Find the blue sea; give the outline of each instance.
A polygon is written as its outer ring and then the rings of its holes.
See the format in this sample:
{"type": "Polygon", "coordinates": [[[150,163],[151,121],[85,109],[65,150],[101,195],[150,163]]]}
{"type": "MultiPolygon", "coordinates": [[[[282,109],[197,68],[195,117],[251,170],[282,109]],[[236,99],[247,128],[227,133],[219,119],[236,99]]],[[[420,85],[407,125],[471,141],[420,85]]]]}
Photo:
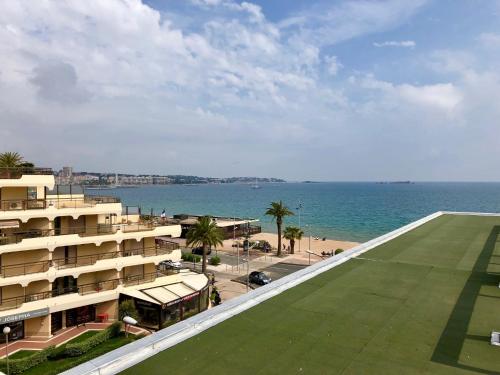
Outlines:
{"type": "Polygon", "coordinates": [[[167,215],[185,213],[235,217],[251,217],[260,219],[264,231],[276,231],[275,225],[270,217],[265,216],[265,211],[271,201],[281,200],[297,214],[285,219],[285,225],[299,225],[299,201],[302,206],[300,213],[300,223],[307,235],[362,242],[397,228],[424,216],[440,210],[461,211],[500,212],[500,183],[422,183],[402,184],[342,183],[288,183],[262,184],[260,189],[253,189],[246,184],[181,185],[147,186],[135,188],[118,188],[110,190],[88,190],[88,194],[113,195],[120,197],[125,205],[142,207],[143,212],[149,212],[151,208],[158,214],[165,208],[167,215]]]}

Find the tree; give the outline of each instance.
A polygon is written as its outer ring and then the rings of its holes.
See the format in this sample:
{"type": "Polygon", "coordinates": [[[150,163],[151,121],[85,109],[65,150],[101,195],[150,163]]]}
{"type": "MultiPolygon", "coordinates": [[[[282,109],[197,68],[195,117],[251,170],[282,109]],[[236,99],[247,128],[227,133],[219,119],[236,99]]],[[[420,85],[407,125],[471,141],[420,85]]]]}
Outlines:
{"type": "Polygon", "coordinates": [[[5,153],[0,153],[0,167],[5,168],[14,168],[19,167],[22,162],[24,161],[22,157],[19,153],[15,152],[3,152],[5,153]]]}
{"type": "Polygon", "coordinates": [[[0,167],[7,176],[7,178],[10,178],[11,173],[17,169],[23,167],[23,164],[31,164],[29,163],[25,163],[23,157],[19,153],[15,152],[2,152],[0,155],[0,167]]]}
{"type": "Polygon", "coordinates": [[[137,310],[136,309],[134,300],[130,299],[129,299],[122,301],[119,305],[119,320],[121,321],[126,316],[132,317],[133,319],[137,320],[139,319],[139,315],[137,310]]]}
{"type": "Polygon", "coordinates": [[[294,253],[295,240],[300,240],[304,234],[304,233],[300,228],[292,226],[287,226],[284,231],[283,236],[286,239],[290,241],[290,244],[291,254],[295,254],[294,253]]]}
{"type": "Polygon", "coordinates": [[[271,202],[270,206],[267,210],[265,214],[273,217],[276,221],[278,233],[278,248],[277,255],[280,256],[281,254],[281,250],[282,228],[283,218],[286,216],[291,216],[295,214],[287,207],[283,205],[282,201],[277,202],[271,202]]]}
{"type": "Polygon", "coordinates": [[[186,246],[201,246],[203,250],[202,265],[202,272],[206,274],[207,258],[207,249],[213,247],[215,248],[219,245],[223,245],[224,236],[221,230],[217,226],[210,216],[205,216],[199,218],[197,223],[186,233],[186,246]]]}

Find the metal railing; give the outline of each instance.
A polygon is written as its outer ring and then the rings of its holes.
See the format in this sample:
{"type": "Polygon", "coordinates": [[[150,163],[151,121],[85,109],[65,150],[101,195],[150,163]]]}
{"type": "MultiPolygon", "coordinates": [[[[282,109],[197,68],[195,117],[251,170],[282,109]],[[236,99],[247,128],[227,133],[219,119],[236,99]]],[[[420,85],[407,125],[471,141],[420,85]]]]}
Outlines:
{"type": "Polygon", "coordinates": [[[40,262],[23,263],[10,265],[0,266],[0,273],[1,277],[5,278],[6,277],[21,276],[34,273],[47,272],[51,265],[51,261],[38,261],[40,262]]]}
{"type": "Polygon", "coordinates": [[[0,179],[18,179],[22,177],[22,175],[54,175],[52,168],[26,167],[21,166],[19,167],[0,167],[0,179]]]}
{"type": "Polygon", "coordinates": [[[120,203],[120,198],[109,196],[85,196],[80,198],[57,198],[35,199],[25,199],[3,200],[0,201],[0,211],[17,211],[21,210],[44,209],[50,207],[54,207],[59,209],[64,208],[78,208],[93,207],[99,204],[116,203],[120,203]]]}
{"type": "Polygon", "coordinates": [[[18,308],[24,303],[32,302],[46,299],[56,297],[62,295],[78,292],[78,287],[74,286],[74,287],[65,288],[48,291],[20,296],[2,299],[0,305],[0,311],[18,308]]]}
{"type": "Polygon", "coordinates": [[[80,295],[84,295],[106,291],[116,289],[120,283],[121,279],[109,279],[111,280],[100,281],[88,284],[85,284],[78,286],[78,292],[80,295]]]}
{"type": "Polygon", "coordinates": [[[101,281],[60,289],[56,289],[49,291],[21,296],[7,298],[0,300],[0,311],[18,308],[24,303],[32,302],[52,298],[63,295],[77,293],[81,296],[115,289],[120,285],[128,286],[144,284],[155,281],[157,277],[161,277],[171,275],[178,272],[178,270],[174,270],[160,271],[158,270],[152,273],[128,276],[123,278],[119,278],[101,281]]]}
{"type": "Polygon", "coordinates": [[[76,234],[82,237],[95,236],[109,234],[113,234],[120,230],[124,233],[146,231],[150,231],[157,227],[162,225],[152,222],[138,222],[140,223],[122,224],[99,224],[95,227],[74,227],[51,229],[33,229],[9,233],[0,233],[0,245],[13,244],[18,243],[25,239],[34,238],[65,235],[76,234]]]}
{"type": "Polygon", "coordinates": [[[125,257],[141,255],[143,257],[148,257],[171,254],[173,250],[179,249],[179,244],[172,242],[164,242],[153,247],[147,247],[136,249],[115,251],[113,252],[98,253],[86,255],[53,259],[44,261],[22,263],[10,265],[5,265],[0,267],[0,276],[4,278],[44,272],[48,271],[50,267],[54,267],[59,270],[60,269],[73,268],[92,265],[101,260],[114,259],[120,257],[125,257]]]}

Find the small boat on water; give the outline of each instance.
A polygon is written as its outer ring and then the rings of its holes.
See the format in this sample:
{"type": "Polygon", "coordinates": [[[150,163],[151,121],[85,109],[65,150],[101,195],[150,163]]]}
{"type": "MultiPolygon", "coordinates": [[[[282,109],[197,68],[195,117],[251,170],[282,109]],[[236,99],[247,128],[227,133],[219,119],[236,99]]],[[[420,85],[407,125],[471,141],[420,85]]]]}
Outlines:
{"type": "Polygon", "coordinates": [[[255,184],[251,185],[251,188],[254,189],[261,189],[261,185],[260,187],[257,182],[257,177],[255,180],[255,184]]]}

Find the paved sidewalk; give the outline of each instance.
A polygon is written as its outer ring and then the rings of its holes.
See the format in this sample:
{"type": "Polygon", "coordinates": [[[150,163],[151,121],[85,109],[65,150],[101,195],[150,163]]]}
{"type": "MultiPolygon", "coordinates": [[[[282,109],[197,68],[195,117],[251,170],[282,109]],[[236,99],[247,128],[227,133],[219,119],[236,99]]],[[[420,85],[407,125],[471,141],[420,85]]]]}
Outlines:
{"type": "MultiPolygon", "coordinates": [[[[112,324],[112,322],[106,323],[86,323],[85,325],[81,325],[77,327],[72,327],[61,330],[55,335],[52,337],[47,339],[41,338],[30,338],[9,342],[8,349],[9,355],[21,350],[41,350],[52,345],[59,346],[71,340],[87,331],[94,330],[103,330],[112,324]]],[[[134,334],[149,334],[150,332],[144,329],[137,327],[129,327],[128,331],[134,334]]],[[[5,357],[6,353],[5,344],[0,344],[0,358],[5,357]]]]}

